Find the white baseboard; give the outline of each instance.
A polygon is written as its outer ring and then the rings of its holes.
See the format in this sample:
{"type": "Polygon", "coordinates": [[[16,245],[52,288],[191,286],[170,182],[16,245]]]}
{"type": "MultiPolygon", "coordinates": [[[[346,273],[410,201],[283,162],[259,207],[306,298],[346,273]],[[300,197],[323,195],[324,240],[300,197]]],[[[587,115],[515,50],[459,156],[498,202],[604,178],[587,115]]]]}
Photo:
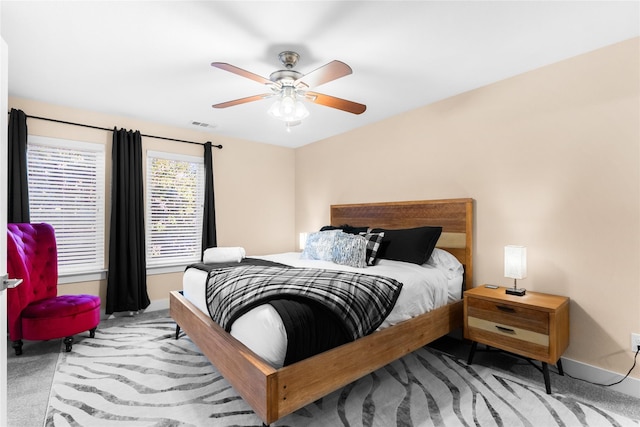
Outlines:
{"type": "MultiPolygon", "coordinates": [[[[587,381],[599,384],[611,384],[621,380],[625,376],[620,374],[580,362],[563,357],[562,362],[564,371],[573,377],[579,378],[587,381]]],[[[631,377],[628,377],[620,383],[607,388],[635,397],[640,399],[640,379],[631,377]]]]}

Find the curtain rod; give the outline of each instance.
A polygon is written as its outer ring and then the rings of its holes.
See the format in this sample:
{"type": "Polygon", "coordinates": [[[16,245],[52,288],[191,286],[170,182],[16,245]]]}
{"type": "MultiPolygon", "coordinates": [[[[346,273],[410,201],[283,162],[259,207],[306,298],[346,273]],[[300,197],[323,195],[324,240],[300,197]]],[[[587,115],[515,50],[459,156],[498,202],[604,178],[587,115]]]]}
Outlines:
{"type": "MultiPolygon", "coordinates": [[[[113,129],[84,124],[43,117],[38,116],[26,115],[27,118],[30,118],[48,121],[65,124],[83,127],[101,130],[108,131],[113,131],[113,129]]],[[[185,140],[176,139],[172,138],[156,136],[152,135],[142,134],[140,136],[171,141],[186,143],[201,145],[205,145],[203,143],[185,140]]],[[[221,145],[216,145],[212,144],[211,146],[222,150],[223,146],[221,145]]]]}

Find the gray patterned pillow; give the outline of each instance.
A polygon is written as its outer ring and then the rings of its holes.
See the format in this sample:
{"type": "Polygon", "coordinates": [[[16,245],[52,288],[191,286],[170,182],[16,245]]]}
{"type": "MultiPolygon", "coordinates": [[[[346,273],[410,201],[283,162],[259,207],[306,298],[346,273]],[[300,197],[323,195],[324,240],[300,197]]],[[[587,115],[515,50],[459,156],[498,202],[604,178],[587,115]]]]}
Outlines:
{"type": "Polygon", "coordinates": [[[357,268],[362,268],[366,267],[366,251],[367,243],[366,239],[362,236],[345,233],[340,233],[336,235],[333,250],[333,262],[338,264],[345,265],[357,268]]]}
{"type": "Polygon", "coordinates": [[[316,232],[308,235],[305,245],[300,258],[307,259],[332,261],[333,257],[333,251],[335,236],[343,231],[340,230],[332,230],[328,231],[316,232]]]}

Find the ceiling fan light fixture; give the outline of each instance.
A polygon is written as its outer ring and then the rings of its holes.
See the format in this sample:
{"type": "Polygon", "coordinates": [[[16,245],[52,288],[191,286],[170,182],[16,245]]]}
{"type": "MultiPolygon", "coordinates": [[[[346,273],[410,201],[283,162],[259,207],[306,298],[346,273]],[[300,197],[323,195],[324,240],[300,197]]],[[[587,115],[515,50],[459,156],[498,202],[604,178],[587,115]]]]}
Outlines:
{"type": "Polygon", "coordinates": [[[277,119],[284,121],[288,126],[286,127],[294,126],[298,124],[309,115],[309,112],[297,95],[293,87],[285,87],[279,97],[271,106],[268,111],[268,114],[277,119]]]}

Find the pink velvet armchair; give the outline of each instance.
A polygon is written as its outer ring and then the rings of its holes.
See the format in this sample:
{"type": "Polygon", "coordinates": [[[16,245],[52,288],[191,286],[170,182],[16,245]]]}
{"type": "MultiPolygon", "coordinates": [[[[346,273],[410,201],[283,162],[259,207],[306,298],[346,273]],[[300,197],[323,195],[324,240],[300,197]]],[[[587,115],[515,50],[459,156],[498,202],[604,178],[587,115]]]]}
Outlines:
{"type": "Polygon", "coordinates": [[[9,278],[19,278],[24,280],[21,285],[7,291],[7,309],[9,337],[16,355],[22,354],[22,340],[45,340],[63,338],[67,352],[72,350],[73,335],[89,330],[92,339],[100,319],[100,297],[92,295],[57,295],[58,277],[57,248],[54,229],[48,224],[43,223],[39,224],[20,223],[7,225],[7,265],[9,278]]]}

